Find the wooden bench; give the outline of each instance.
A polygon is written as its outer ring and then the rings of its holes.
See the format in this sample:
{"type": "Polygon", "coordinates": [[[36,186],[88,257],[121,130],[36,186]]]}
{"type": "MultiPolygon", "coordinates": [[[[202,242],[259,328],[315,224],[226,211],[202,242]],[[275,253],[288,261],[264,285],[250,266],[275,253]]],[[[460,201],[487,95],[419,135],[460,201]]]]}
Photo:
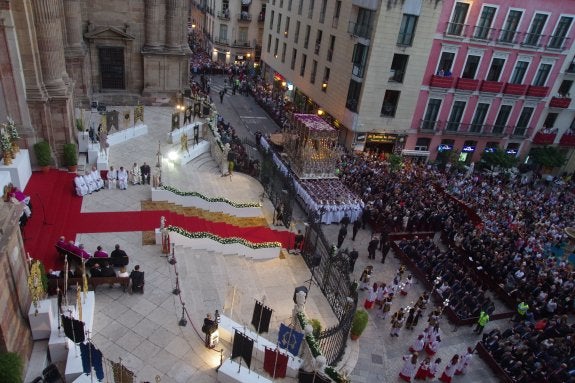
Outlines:
{"type": "MultiPolygon", "coordinates": [[[[130,277],[88,277],[88,288],[94,292],[99,285],[112,285],[119,284],[126,291],[129,285],[130,281],[130,277]]],[[[48,286],[49,292],[54,295],[58,286],[62,291],[64,288],[64,278],[48,278],[48,286]]],[[[68,288],[78,285],[81,287],[83,286],[83,282],[82,278],[68,278],[68,288]]]]}
{"type": "MultiPolygon", "coordinates": [[[[101,263],[106,260],[110,265],[114,267],[118,267],[125,266],[129,264],[129,256],[124,257],[92,257],[86,260],[86,266],[91,267],[97,263],[101,263]]],[[[67,249],[65,249],[57,245],[55,245],[57,252],[64,258],[67,254],[69,262],[75,262],[81,264],[83,259],[81,256],[67,249]]]]}

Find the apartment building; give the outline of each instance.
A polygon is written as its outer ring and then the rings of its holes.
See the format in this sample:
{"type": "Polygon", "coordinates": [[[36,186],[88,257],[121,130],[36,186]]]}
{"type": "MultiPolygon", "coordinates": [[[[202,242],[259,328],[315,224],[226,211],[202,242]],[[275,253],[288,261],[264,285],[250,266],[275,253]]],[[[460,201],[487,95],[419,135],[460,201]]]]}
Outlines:
{"type": "MultiPolygon", "coordinates": [[[[525,156],[530,148],[531,139],[541,125],[550,125],[553,119],[559,124],[557,105],[564,105],[572,83],[557,82],[573,43],[575,7],[573,2],[557,0],[492,0],[486,1],[444,0],[439,22],[432,42],[428,61],[405,148],[425,153],[432,160],[454,151],[460,154],[460,160],[470,163],[479,160],[483,152],[501,148],[511,154],[525,156]],[[552,109],[546,113],[548,101],[552,109]]],[[[568,64],[563,75],[567,82],[572,75],[568,64]]],[[[573,113],[562,118],[571,124],[573,113]]]]}
{"type": "Polygon", "coordinates": [[[259,61],[261,49],[261,40],[263,33],[267,5],[268,0],[241,0],[237,1],[223,0],[192,0],[193,7],[191,16],[193,28],[198,34],[201,30],[201,46],[210,53],[213,61],[218,61],[226,64],[259,61]]]}
{"type": "Polygon", "coordinates": [[[419,95],[427,64],[427,59],[441,11],[441,1],[411,0],[382,2],[374,0],[270,0],[265,17],[262,51],[262,67],[267,80],[274,83],[274,90],[282,92],[300,112],[319,113],[340,132],[339,141],[360,150],[372,150],[389,153],[400,150],[410,129],[415,103],[419,95]]]}

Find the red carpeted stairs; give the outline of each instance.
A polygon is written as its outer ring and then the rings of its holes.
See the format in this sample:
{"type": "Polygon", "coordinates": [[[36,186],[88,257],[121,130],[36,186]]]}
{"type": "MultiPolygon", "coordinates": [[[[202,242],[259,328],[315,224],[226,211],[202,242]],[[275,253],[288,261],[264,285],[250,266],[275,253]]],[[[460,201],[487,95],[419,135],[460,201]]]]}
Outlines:
{"type": "Polygon", "coordinates": [[[75,195],[73,181],[75,174],[54,170],[47,173],[34,172],[25,190],[25,194],[31,196],[33,207],[33,214],[23,231],[25,249],[32,258],[41,260],[47,269],[60,267],[54,245],[58,238],[63,235],[68,239],[74,239],[78,233],[128,232],[139,231],[152,231],[159,226],[161,216],[166,216],[169,225],[178,226],[190,232],[208,232],[225,238],[232,237],[243,238],[254,243],[258,243],[274,241],[281,242],[283,247],[289,247],[293,240],[293,234],[286,231],[276,231],[263,226],[251,227],[238,227],[225,223],[209,221],[198,217],[187,217],[166,210],[92,213],[81,213],[82,198],[75,195]]]}

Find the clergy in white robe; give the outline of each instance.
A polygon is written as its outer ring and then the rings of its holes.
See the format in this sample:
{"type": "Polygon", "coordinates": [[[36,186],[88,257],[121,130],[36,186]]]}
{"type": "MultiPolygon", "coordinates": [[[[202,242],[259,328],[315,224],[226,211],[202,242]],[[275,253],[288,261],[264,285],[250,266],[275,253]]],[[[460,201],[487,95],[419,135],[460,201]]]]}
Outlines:
{"type": "Polygon", "coordinates": [[[104,182],[102,178],[100,173],[94,165],[92,168],[92,173],[91,171],[92,178],[96,184],[98,188],[99,189],[105,188],[104,187],[104,182]]]}
{"type": "Polygon", "coordinates": [[[117,171],[113,168],[115,167],[111,166],[110,169],[107,174],[108,185],[108,189],[114,189],[116,188],[117,180],[117,171]]]}
{"type": "Polygon", "coordinates": [[[92,178],[91,174],[88,170],[86,173],[83,177],[86,184],[88,188],[89,193],[91,193],[98,190],[96,184],[92,178]]]}
{"type": "Polygon", "coordinates": [[[119,189],[124,190],[126,190],[128,185],[128,172],[122,167],[120,167],[120,169],[118,172],[118,179],[119,189]]]}
{"type": "Polygon", "coordinates": [[[87,186],[83,177],[79,175],[75,177],[74,181],[76,193],[79,196],[83,196],[89,193],[89,191],[88,186],[87,186]]]}
{"type": "Polygon", "coordinates": [[[130,173],[131,177],[131,180],[132,184],[141,184],[141,174],[140,167],[136,164],[138,163],[134,163],[133,167],[130,173]]]}

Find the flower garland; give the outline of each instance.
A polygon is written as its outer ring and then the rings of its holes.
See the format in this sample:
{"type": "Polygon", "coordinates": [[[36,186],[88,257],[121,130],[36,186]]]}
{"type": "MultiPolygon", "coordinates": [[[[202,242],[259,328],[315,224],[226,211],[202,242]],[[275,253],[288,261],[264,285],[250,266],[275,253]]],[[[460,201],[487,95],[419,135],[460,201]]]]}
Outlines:
{"type": "MultiPolygon", "coordinates": [[[[305,334],[305,338],[313,357],[316,358],[322,354],[320,346],[313,333],[305,334]]],[[[343,375],[332,367],[329,366],[324,369],[325,373],[337,383],[350,383],[351,381],[344,373],[343,375]]],[[[305,316],[304,312],[298,312],[296,316],[302,329],[303,329],[310,324],[305,316]]]]}
{"type": "Polygon", "coordinates": [[[8,122],[5,125],[11,141],[14,142],[20,139],[20,137],[16,128],[14,121],[11,117],[8,116],[7,119],[8,122]]]}
{"type": "Polygon", "coordinates": [[[187,196],[198,197],[208,202],[221,202],[226,203],[233,207],[238,208],[248,208],[261,207],[261,204],[258,202],[234,202],[229,200],[222,197],[215,197],[213,198],[207,197],[197,192],[184,192],[177,189],[171,186],[162,186],[159,188],[171,192],[180,196],[187,196]]]}
{"type": "Polygon", "coordinates": [[[208,238],[215,241],[225,245],[233,244],[238,243],[252,249],[274,248],[283,246],[280,242],[273,242],[253,243],[246,240],[242,238],[235,237],[231,237],[223,238],[208,232],[190,232],[183,229],[179,227],[169,225],[166,230],[177,233],[191,239],[208,238]]]}
{"type": "Polygon", "coordinates": [[[5,153],[11,150],[12,146],[12,145],[9,134],[5,129],[2,129],[2,131],[0,134],[0,145],[2,149],[3,152],[5,153]]]}
{"type": "Polygon", "coordinates": [[[35,260],[31,265],[27,283],[29,288],[33,304],[35,308],[35,315],[39,314],[38,313],[38,309],[39,301],[45,296],[45,292],[42,280],[42,269],[41,265],[39,261],[35,260]]]}

